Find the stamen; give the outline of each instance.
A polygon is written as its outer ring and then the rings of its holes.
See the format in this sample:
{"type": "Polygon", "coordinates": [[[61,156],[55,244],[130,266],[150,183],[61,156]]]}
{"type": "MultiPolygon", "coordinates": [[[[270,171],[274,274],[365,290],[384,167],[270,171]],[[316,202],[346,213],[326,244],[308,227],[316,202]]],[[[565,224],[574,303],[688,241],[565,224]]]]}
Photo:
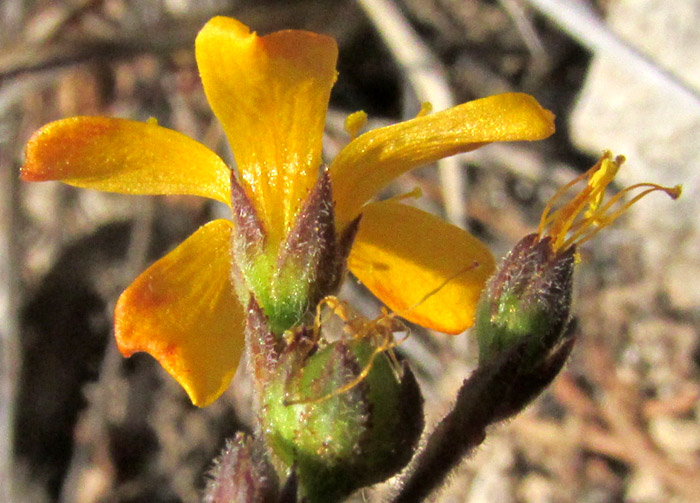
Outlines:
{"type": "Polygon", "coordinates": [[[608,211],[614,204],[620,200],[625,193],[641,188],[647,188],[649,189],[636,196],[624,205],[623,211],[647,194],[656,191],[662,191],[666,193],[675,201],[681,194],[682,190],[682,185],[677,185],[673,187],[666,187],[658,184],[646,182],[641,182],[625,188],[609,200],[601,209],[603,213],[608,211]]]}
{"type": "Polygon", "coordinates": [[[546,236],[552,237],[551,247],[554,252],[562,249],[566,249],[575,244],[581,244],[592,238],[602,229],[611,224],[631,206],[651,192],[662,191],[674,199],[680,196],[682,186],[666,187],[652,183],[639,183],[623,189],[604,203],[606,189],[613,181],[626,157],[620,155],[613,159],[611,151],[605,151],[600,159],[593,167],[558,190],[545,206],[538,229],[540,240],[546,236]],[[575,185],[584,179],[588,179],[585,187],[560,208],[553,210],[555,203],[575,185]],[[643,188],[647,189],[638,194],[615,211],[613,209],[628,192],[643,188]]]}
{"type": "Polygon", "coordinates": [[[416,118],[425,116],[429,114],[433,111],[433,107],[432,103],[428,102],[422,102],[421,104],[421,108],[417,115],[416,114],[416,118]]]}
{"type": "Polygon", "coordinates": [[[399,201],[406,199],[417,199],[422,197],[423,193],[421,187],[415,186],[411,191],[395,195],[386,199],[387,200],[399,201]]]}
{"type": "Polygon", "coordinates": [[[363,111],[357,111],[350,114],[346,119],[344,125],[345,130],[348,134],[350,136],[350,140],[354,140],[358,135],[359,131],[365,127],[367,123],[368,119],[367,114],[363,111]]]}
{"type": "Polygon", "coordinates": [[[561,249],[562,244],[575,221],[590,200],[592,190],[592,186],[586,186],[572,201],[557,211],[553,216],[556,216],[552,225],[547,234],[553,238],[552,247],[555,250],[561,249]]]}
{"type": "Polygon", "coordinates": [[[459,277],[459,276],[479,267],[479,262],[475,261],[473,263],[459,270],[444,280],[437,286],[424,295],[413,305],[396,312],[392,315],[404,316],[406,314],[419,307],[431,297],[436,294],[452,281],[459,277]]]}
{"type": "Polygon", "coordinates": [[[588,185],[595,188],[595,194],[591,196],[589,208],[586,213],[586,217],[592,215],[598,208],[604,197],[606,188],[613,181],[626,157],[620,155],[616,157],[614,161],[611,159],[612,155],[610,151],[605,151],[599,163],[600,169],[591,174],[588,185]]]}
{"type": "Polygon", "coordinates": [[[546,227],[556,218],[556,216],[560,210],[556,211],[550,215],[549,214],[552,210],[555,203],[572,187],[584,179],[589,177],[599,168],[600,162],[584,173],[578,176],[562,187],[549,199],[542,214],[538,230],[538,234],[543,238],[546,227]]]}
{"type": "Polygon", "coordinates": [[[392,341],[391,345],[383,346],[378,346],[373,352],[364,368],[354,379],[342,386],[320,397],[313,398],[285,400],[285,405],[292,405],[316,403],[320,403],[346,392],[350,390],[362,382],[367,377],[373,366],[375,359],[382,353],[387,352],[401,344],[406,338],[407,338],[407,334],[400,342],[392,341]]]}
{"type": "Polygon", "coordinates": [[[364,380],[368,375],[377,357],[382,353],[386,353],[395,376],[400,379],[400,365],[393,349],[404,342],[410,334],[408,327],[402,322],[396,319],[396,313],[384,313],[376,320],[366,321],[362,316],[350,312],[347,305],[337,297],[327,296],[319,302],[315,318],[314,335],[315,342],[320,339],[321,312],[324,305],[329,306],[333,313],[345,322],[344,331],[351,334],[354,339],[362,339],[375,336],[377,345],[362,371],[353,379],[344,385],[326,394],[319,397],[285,399],[285,405],[294,405],[316,403],[320,403],[352,389],[364,380]],[[400,331],[406,332],[404,336],[399,342],[394,339],[393,334],[400,331]]]}
{"type": "Polygon", "coordinates": [[[591,239],[604,228],[610,225],[633,205],[641,199],[651,193],[659,191],[665,192],[674,200],[681,196],[682,186],[667,187],[652,183],[639,183],[634,185],[627,187],[616,194],[608,201],[597,209],[594,214],[577,223],[571,230],[575,231],[562,245],[560,248],[565,249],[574,244],[578,245],[582,244],[591,239]],[[611,213],[608,213],[622,198],[627,192],[646,187],[647,189],[638,194],[628,201],[620,208],[611,213]]]}
{"type": "Polygon", "coordinates": [[[329,318],[323,318],[323,309],[326,305],[331,311],[330,315],[337,315],[344,323],[344,331],[357,340],[373,337],[377,345],[364,368],[353,380],[321,397],[285,399],[285,405],[292,405],[318,403],[328,400],[355,387],[367,377],[377,356],[382,353],[386,353],[395,376],[400,380],[401,365],[393,350],[407,339],[410,334],[410,329],[402,321],[395,318],[418,307],[456,278],[480,265],[476,261],[453,274],[427,293],[417,302],[412,306],[397,312],[383,312],[381,316],[373,320],[368,321],[360,315],[353,312],[346,303],[334,296],[327,296],[318,303],[314,319],[313,342],[318,343],[321,338],[321,328],[329,318]],[[393,336],[397,331],[406,333],[400,341],[396,341],[393,336]]]}

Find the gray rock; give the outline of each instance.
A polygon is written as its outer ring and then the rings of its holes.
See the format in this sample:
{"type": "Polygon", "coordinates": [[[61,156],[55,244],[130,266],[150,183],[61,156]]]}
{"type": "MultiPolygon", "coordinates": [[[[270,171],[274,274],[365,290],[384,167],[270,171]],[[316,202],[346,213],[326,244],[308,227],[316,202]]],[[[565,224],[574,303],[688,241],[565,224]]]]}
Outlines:
{"type": "MultiPolygon", "coordinates": [[[[660,289],[665,290],[674,307],[700,311],[700,231],[696,223],[700,214],[700,101],[690,99],[622,60],[603,50],[595,55],[580,96],[571,118],[571,137],[578,147],[595,154],[605,149],[627,156],[628,161],[619,174],[620,185],[642,182],[653,182],[670,185],[683,183],[684,195],[675,203],[656,193],[630,211],[626,221],[641,239],[649,274],[657,274],[660,289]]],[[[621,0],[609,3],[608,24],[613,31],[660,66],[669,70],[686,85],[700,91],[700,30],[700,4],[695,0],[621,0]]]]}

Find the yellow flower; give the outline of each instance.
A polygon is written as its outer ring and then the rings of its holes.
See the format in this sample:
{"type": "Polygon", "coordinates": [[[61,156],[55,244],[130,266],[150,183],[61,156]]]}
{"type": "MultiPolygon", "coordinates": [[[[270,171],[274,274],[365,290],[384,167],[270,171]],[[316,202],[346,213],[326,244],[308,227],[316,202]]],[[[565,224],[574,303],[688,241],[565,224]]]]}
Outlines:
{"type": "MultiPolygon", "coordinates": [[[[473,323],[474,307],[484,283],[493,268],[493,260],[486,247],[472,236],[424,212],[393,201],[365,204],[384,186],[405,171],[449,155],[469,151],[493,141],[538,140],[553,134],[553,116],[525,94],[502,94],[362,134],[347,145],[329,167],[335,204],[338,233],[361,213],[363,218],[348,261],[350,270],[388,306],[410,320],[447,333],[459,333],[473,323]],[[444,286],[422,303],[420,299],[440,285],[444,286]]],[[[280,244],[293,226],[300,206],[317,180],[321,158],[321,141],[330,93],[336,75],[337,43],[330,37],[303,31],[286,30],[260,37],[234,19],[219,17],[210,20],[196,38],[196,57],[206,95],[217,118],[221,121],[235,156],[239,181],[263,223],[269,242],[280,244]]],[[[118,299],[115,316],[115,330],[119,349],[127,356],[140,350],[150,353],[183,386],[196,406],[208,405],[222,393],[234,375],[244,344],[244,311],[230,284],[232,223],[218,219],[206,225],[139,276],[118,299]]],[[[214,152],[186,136],[152,123],[100,117],[75,117],[51,123],[36,132],[28,144],[22,178],[28,181],[59,180],[75,186],[131,194],[192,194],[230,204],[232,171],[214,152]]]]}

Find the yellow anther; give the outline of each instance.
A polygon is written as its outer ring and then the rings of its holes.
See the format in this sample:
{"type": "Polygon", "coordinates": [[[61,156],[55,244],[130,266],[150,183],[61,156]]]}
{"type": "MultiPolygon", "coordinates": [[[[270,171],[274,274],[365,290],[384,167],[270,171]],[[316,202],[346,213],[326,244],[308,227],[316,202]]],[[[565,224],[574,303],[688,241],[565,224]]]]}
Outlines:
{"type": "Polygon", "coordinates": [[[429,114],[433,111],[433,107],[432,103],[428,102],[424,102],[421,104],[421,108],[416,117],[421,117],[429,114]]]}
{"type": "Polygon", "coordinates": [[[611,152],[605,151],[602,157],[590,170],[579,176],[557,191],[547,204],[541,218],[538,231],[541,239],[548,236],[552,239],[552,249],[556,251],[566,249],[573,245],[579,245],[592,238],[601,230],[611,224],[630,207],[648,194],[658,191],[664,192],[674,199],[680,197],[682,186],[666,187],[651,183],[640,183],[625,188],[605,202],[605,191],[613,181],[625,159],[622,155],[613,159],[611,152]],[[587,178],[586,186],[559,209],[554,209],[555,204],[575,185],[587,178]],[[622,204],[622,199],[626,194],[639,189],[644,189],[627,202],[622,204]]]}
{"type": "Polygon", "coordinates": [[[367,124],[368,118],[367,114],[363,111],[356,111],[348,116],[345,121],[344,125],[345,131],[350,135],[351,140],[357,137],[360,130],[364,128],[367,124]]]}

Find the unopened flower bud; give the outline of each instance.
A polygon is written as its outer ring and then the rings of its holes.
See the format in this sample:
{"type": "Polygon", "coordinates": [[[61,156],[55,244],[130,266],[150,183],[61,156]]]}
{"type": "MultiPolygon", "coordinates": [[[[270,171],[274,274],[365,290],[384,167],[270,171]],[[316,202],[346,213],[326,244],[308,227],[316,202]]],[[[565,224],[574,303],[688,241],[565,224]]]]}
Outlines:
{"type": "Polygon", "coordinates": [[[482,362],[489,362],[505,351],[519,345],[525,353],[521,355],[533,367],[546,358],[562,338],[569,321],[576,248],[616,220],[632,205],[647,195],[656,192],[663,192],[675,199],[681,195],[681,186],[666,187],[651,183],[639,183],[625,188],[609,199],[605,199],[606,189],[614,179],[625,159],[621,156],[613,157],[608,150],[592,168],[563,187],[549,200],[541,217],[538,233],[527,236],[517,244],[489,282],[481,297],[476,316],[476,330],[482,362]],[[585,180],[585,184],[581,190],[560,204],[571,188],[585,180]],[[622,201],[623,195],[638,192],[627,202],[622,201]]]}
{"type": "Polygon", "coordinates": [[[266,458],[261,445],[257,444],[250,438],[240,432],[233,440],[228,441],[226,447],[216,460],[210,475],[210,479],[205,490],[203,503],[276,503],[278,499],[278,482],[276,474],[266,458]]]}
{"type": "Polygon", "coordinates": [[[488,362],[510,348],[528,341],[523,348],[526,357],[535,364],[539,358],[544,357],[561,338],[569,322],[573,282],[573,272],[575,260],[575,245],[562,252],[552,250],[550,238],[540,239],[537,234],[531,234],[522,239],[509,254],[488,283],[481,297],[476,313],[476,331],[480,353],[480,363],[488,362]]]}
{"type": "Polygon", "coordinates": [[[414,377],[408,368],[387,355],[381,341],[370,336],[343,338],[331,343],[318,344],[311,329],[303,329],[290,336],[277,368],[262,396],[261,420],[263,433],[281,477],[286,477],[293,467],[298,479],[300,498],[309,503],[339,501],[355,490],[384,480],[397,472],[409,461],[423,426],[422,399],[414,377]]]}

